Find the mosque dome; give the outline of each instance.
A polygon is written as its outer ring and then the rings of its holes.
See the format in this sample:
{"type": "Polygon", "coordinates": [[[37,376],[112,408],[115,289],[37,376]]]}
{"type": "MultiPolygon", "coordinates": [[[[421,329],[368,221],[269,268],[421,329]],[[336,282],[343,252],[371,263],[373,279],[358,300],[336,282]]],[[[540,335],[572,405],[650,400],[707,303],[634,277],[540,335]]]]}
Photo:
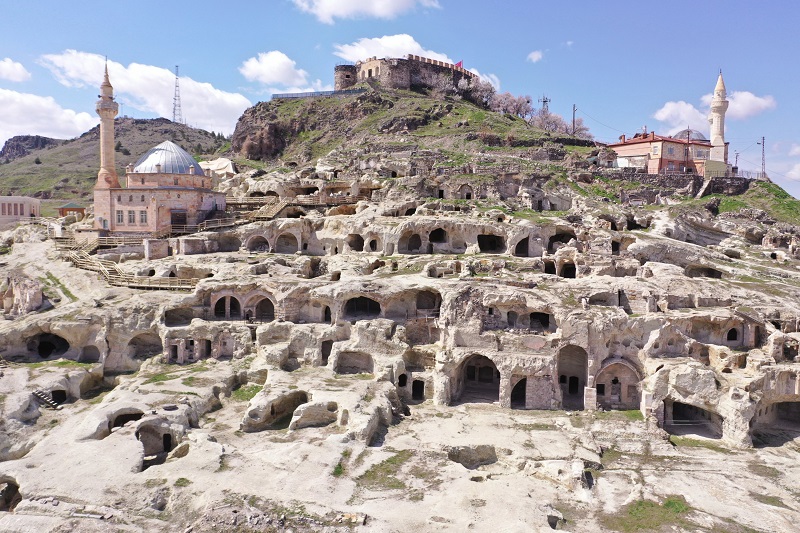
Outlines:
{"type": "Polygon", "coordinates": [[[672,135],[672,138],[682,140],[687,140],[687,135],[690,141],[695,141],[710,142],[700,131],[692,129],[685,129],[672,135]]]}
{"type": "Polygon", "coordinates": [[[170,141],[165,141],[146,152],[136,163],[133,170],[134,173],[153,173],[174,174],[189,174],[204,175],[203,169],[191,155],[179,146],[170,141]],[[160,171],[158,170],[157,165],[160,165],[160,171]]]}

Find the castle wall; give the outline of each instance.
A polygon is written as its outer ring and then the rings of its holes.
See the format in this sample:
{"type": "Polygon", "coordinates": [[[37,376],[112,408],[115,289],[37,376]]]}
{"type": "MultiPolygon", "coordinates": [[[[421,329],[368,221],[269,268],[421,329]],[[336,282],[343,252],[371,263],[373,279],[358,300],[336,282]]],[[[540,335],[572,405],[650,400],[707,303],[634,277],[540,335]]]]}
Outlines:
{"type": "Polygon", "coordinates": [[[334,71],[335,90],[344,90],[355,84],[372,79],[377,80],[383,87],[398,89],[409,89],[413,86],[429,86],[436,77],[443,75],[449,77],[455,86],[461,78],[472,78],[476,76],[467,70],[452,64],[418,56],[410,55],[406,58],[380,58],[373,57],[366,60],[357,62],[355,66],[341,65],[336,67],[334,71]]]}

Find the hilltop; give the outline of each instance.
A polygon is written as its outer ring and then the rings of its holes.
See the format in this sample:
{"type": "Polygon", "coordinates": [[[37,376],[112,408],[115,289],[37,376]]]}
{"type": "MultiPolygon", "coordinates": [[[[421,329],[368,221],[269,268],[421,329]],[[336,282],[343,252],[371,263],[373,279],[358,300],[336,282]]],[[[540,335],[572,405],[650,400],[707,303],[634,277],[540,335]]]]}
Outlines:
{"type": "MultiPolygon", "coordinates": [[[[99,167],[99,125],[73,139],[62,140],[31,136],[15,137],[6,141],[0,161],[0,195],[16,194],[45,199],[64,200],[87,199],[91,194],[99,167]]],[[[207,131],[176,123],[164,118],[150,119],[135,119],[126,117],[115,120],[115,135],[117,143],[116,162],[119,175],[124,176],[126,165],[135,163],[137,159],[152,147],[166,140],[172,140],[191,153],[198,154],[212,154],[223,146],[225,141],[207,131]]]]}

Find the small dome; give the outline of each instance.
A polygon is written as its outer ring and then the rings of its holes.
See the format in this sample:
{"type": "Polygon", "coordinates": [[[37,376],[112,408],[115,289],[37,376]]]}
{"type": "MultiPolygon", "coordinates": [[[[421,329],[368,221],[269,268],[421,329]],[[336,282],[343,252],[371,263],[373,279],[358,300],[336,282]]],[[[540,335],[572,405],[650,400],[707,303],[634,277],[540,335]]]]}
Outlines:
{"type": "Polygon", "coordinates": [[[167,174],[189,174],[204,175],[203,169],[191,155],[179,146],[170,141],[166,141],[151,149],[140,158],[136,163],[133,170],[134,173],[158,173],[157,165],[160,165],[160,173],[167,174]],[[193,166],[194,170],[190,170],[193,166]]]}
{"type": "Polygon", "coordinates": [[[685,129],[673,135],[672,134],[672,138],[682,140],[687,140],[687,135],[690,141],[703,141],[708,142],[708,140],[700,131],[691,129],[685,129]]]}

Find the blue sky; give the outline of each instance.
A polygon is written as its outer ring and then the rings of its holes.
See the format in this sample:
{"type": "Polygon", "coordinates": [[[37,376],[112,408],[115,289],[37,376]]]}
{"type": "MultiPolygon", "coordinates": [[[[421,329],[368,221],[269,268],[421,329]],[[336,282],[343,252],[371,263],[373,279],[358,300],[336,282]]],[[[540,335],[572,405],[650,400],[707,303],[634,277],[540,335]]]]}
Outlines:
{"type": "Polygon", "coordinates": [[[117,2],[105,0],[12,2],[5,0],[0,21],[0,144],[15,134],[39,134],[69,139],[97,123],[94,104],[102,74],[103,56],[108,56],[111,79],[125,114],[140,118],[172,115],[175,64],[180,65],[183,118],[192,125],[230,134],[241,111],[276,92],[331,88],[334,64],[370,55],[391,56],[413,53],[459,61],[508,92],[552,99],[550,110],[570,118],[573,103],[597,140],[612,142],[624,133],[630,136],[645,127],[665,135],[689,125],[707,132],[706,109],[719,69],[723,71],[731,103],[725,128],[732,160],[738,150],[740,168],[760,170],[762,135],[766,138],[767,171],[772,179],[800,197],[800,70],[795,67],[799,45],[795,35],[800,9],[794,2],[757,2],[737,0],[675,1],[668,3],[614,0],[573,2],[445,0],[276,0],[257,2],[159,1],[117,2]]]}

